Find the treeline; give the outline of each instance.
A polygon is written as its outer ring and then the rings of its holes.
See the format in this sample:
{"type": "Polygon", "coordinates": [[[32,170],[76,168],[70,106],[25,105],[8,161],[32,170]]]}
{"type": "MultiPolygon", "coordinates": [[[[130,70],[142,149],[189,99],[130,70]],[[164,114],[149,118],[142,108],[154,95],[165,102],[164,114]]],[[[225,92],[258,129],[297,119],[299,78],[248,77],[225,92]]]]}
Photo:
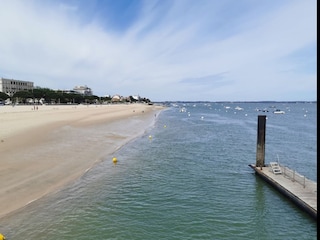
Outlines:
{"type": "MultiPolygon", "coordinates": [[[[112,102],[112,97],[101,97],[93,95],[89,96],[84,95],[77,93],[69,93],[64,91],[58,90],[56,91],[51,89],[45,88],[36,88],[29,91],[21,91],[17,92],[11,97],[5,93],[0,92],[0,101],[2,103],[8,99],[13,103],[32,104],[100,104],[105,103],[112,102]]],[[[122,99],[121,102],[138,102],[131,96],[122,99]]],[[[151,100],[144,98],[138,101],[150,103],[151,100]]]]}

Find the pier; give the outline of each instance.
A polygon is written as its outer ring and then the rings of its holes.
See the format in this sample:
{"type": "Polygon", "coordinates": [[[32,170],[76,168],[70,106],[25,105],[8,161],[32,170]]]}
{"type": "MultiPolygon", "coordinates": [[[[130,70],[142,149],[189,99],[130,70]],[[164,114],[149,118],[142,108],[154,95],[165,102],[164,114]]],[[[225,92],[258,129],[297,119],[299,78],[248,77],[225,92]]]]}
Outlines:
{"type": "Polygon", "coordinates": [[[283,166],[276,162],[271,162],[267,166],[265,163],[265,138],[266,120],[266,116],[262,115],[258,115],[257,143],[256,164],[248,164],[255,172],[258,175],[264,180],[272,186],[303,210],[316,220],[317,220],[317,183],[310,180],[299,174],[295,171],[283,166]]]}
{"type": "Polygon", "coordinates": [[[301,209],[308,213],[312,217],[317,220],[317,183],[305,178],[287,167],[281,166],[282,173],[278,174],[273,173],[270,166],[260,167],[256,167],[256,165],[251,164],[249,165],[254,171],[258,175],[294,203],[301,209]],[[285,174],[285,172],[290,173],[288,172],[295,173],[293,179],[291,174],[285,174]]]}

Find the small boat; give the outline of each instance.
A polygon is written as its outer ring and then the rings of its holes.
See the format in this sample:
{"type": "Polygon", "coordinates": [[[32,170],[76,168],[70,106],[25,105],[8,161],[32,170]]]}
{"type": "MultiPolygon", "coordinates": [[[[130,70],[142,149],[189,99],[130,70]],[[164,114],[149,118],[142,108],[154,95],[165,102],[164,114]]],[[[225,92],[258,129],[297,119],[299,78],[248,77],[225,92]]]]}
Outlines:
{"type": "Polygon", "coordinates": [[[277,109],[276,110],[272,112],[275,114],[285,114],[285,112],[283,110],[277,109]]]}
{"type": "Polygon", "coordinates": [[[185,107],[181,107],[183,108],[180,108],[180,112],[186,112],[187,109],[185,107]]]}
{"type": "Polygon", "coordinates": [[[237,110],[244,110],[244,109],[238,106],[234,108],[237,110]]]}
{"type": "Polygon", "coordinates": [[[269,112],[269,110],[265,108],[263,109],[259,109],[257,108],[254,110],[264,112],[269,112]]]}

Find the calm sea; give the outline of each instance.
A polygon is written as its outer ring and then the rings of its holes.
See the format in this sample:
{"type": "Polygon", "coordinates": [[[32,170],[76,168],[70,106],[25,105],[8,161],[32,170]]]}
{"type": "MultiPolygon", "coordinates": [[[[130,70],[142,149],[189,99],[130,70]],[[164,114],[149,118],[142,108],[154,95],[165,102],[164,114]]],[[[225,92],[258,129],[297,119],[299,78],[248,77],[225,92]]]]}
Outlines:
{"type": "Polygon", "coordinates": [[[10,217],[0,220],[0,230],[11,240],[42,239],[117,239],[121,240],[132,239],[246,239],[298,239],[317,239],[317,225],[314,220],[254,174],[248,164],[255,164],[257,133],[257,115],[267,115],[266,136],[266,163],[276,160],[312,180],[317,182],[317,138],[316,129],[317,103],[204,103],[170,103],[168,108],[160,113],[154,126],[146,131],[143,135],[127,144],[115,153],[119,163],[114,167],[111,156],[106,156],[104,161],[89,171],[82,177],[64,189],[33,203],[10,217]],[[286,114],[275,114],[271,112],[277,108],[284,110],[286,114]]]}

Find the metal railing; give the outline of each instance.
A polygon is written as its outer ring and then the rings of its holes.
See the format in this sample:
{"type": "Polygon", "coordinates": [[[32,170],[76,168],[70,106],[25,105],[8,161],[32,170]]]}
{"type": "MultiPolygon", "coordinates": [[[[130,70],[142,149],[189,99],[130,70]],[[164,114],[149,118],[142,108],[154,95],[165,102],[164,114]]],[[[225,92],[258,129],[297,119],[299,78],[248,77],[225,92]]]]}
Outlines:
{"type": "Polygon", "coordinates": [[[280,164],[279,161],[279,157],[277,153],[277,161],[281,169],[284,176],[290,179],[294,182],[296,182],[300,184],[305,188],[306,186],[306,182],[310,182],[311,181],[304,176],[300,174],[294,170],[291,169],[285,166],[280,164]]]}
{"type": "Polygon", "coordinates": [[[284,176],[290,179],[294,182],[298,182],[300,184],[305,188],[306,184],[306,180],[308,181],[305,176],[302,175],[297,172],[296,171],[289,168],[285,166],[280,165],[281,168],[284,176]]]}

